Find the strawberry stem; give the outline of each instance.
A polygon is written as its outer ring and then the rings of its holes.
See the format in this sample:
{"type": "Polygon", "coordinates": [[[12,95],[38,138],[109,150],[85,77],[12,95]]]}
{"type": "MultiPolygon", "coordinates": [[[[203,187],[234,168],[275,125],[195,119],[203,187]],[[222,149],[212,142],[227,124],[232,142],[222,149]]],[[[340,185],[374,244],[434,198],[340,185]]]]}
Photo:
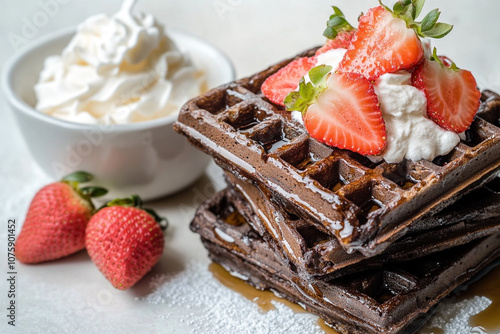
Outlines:
{"type": "Polygon", "coordinates": [[[95,177],[93,175],[87,172],[83,171],[76,171],[62,178],[61,181],[69,185],[78,193],[81,198],[85,200],[89,203],[94,211],[95,207],[90,198],[100,197],[108,193],[108,190],[102,187],[94,186],[89,186],[81,188],[79,186],[80,183],[84,183],[92,181],[95,177]]]}
{"type": "Polygon", "coordinates": [[[162,230],[166,230],[169,224],[169,221],[164,217],[160,216],[153,210],[149,208],[144,208],[143,210],[150,214],[159,224],[162,230]]]}
{"type": "Polygon", "coordinates": [[[454,62],[452,62],[449,58],[445,57],[441,57],[437,55],[437,49],[438,48],[434,47],[432,56],[431,56],[430,60],[438,62],[442,67],[448,68],[454,71],[458,71],[459,69],[454,62]],[[444,59],[446,60],[446,64],[444,63],[442,59],[444,59]]]}
{"type": "Polygon", "coordinates": [[[308,73],[310,81],[306,83],[304,77],[299,81],[299,90],[290,92],[284,100],[284,104],[289,112],[294,110],[299,111],[304,115],[309,107],[316,102],[318,96],[327,89],[327,84],[326,82],[333,67],[328,65],[320,65],[311,69],[308,73]]]}

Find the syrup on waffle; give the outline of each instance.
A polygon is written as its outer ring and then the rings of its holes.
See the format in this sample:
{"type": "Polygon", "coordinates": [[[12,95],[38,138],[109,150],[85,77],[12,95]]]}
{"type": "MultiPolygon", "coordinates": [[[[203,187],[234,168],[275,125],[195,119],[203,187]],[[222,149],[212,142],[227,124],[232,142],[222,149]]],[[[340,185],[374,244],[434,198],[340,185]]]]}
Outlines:
{"type": "MultiPolygon", "coordinates": [[[[326,146],[311,138],[303,126],[292,121],[288,112],[266,100],[259,90],[263,80],[294,59],[289,59],[252,76],[214,89],[184,105],[174,126],[177,131],[186,135],[190,141],[211,155],[219,165],[242,178],[252,179],[270,190],[281,206],[296,211],[300,217],[310,217],[319,228],[336,237],[349,254],[357,250],[366,256],[373,256],[382,252],[393,242],[413,230],[428,217],[449,205],[466,193],[481,186],[495,177],[500,164],[500,130],[497,118],[489,121],[476,117],[468,132],[467,140],[463,141],[446,156],[439,157],[432,161],[404,161],[397,164],[373,163],[368,159],[355,153],[326,146]]],[[[490,92],[484,92],[481,110],[485,115],[498,114],[500,96],[490,92]]],[[[315,50],[311,50],[298,56],[311,55],[315,50]]]]}
{"type": "Polygon", "coordinates": [[[500,194],[496,188],[500,188],[493,182],[468,194],[452,205],[423,222],[424,227],[439,224],[439,227],[428,229],[423,228],[419,231],[411,233],[393,243],[381,255],[367,259],[358,252],[347,254],[334,237],[318,229],[316,225],[308,219],[300,218],[292,212],[286,211],[274,202],[269,191],[239,179],[230,173],[225,174],[228,189],[227,194],[231,198],[232,204],[241,213],[254,230],[280,254],[289,264],[290,269],[305,279],[313,277],[317,279],[330,279],[371,267],[380,266],[381,263],[403,261],[419,257],[467,243],[476,239],[500,232],[500,194]]]}
{"type": "Polygon", "coordinates": [[[228,199],[224,191],[210,199],[199,208],[196,216],[191,225],[191,229],[199,234],[212,259],[259,289],[271,289],[280,296],[301,305],[311,312],[317,314],[341,333],[390,333],[413,332],[416,328],[415,321],[455,288],[466,281],[497,258],[500,254],[500,235],[498,234],[445,251],[395,265],[387,264],[382,267],[328,281],[305,281],[289,270],[272,249],[249,225],[228,199]]]}

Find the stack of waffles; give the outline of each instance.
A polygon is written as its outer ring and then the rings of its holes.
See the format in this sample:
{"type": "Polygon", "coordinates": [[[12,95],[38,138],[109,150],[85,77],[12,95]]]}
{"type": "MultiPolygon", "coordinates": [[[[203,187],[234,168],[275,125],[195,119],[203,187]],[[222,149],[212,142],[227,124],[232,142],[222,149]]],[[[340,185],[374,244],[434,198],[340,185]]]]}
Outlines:
{"type": "MultiPolygon", "coordinates": [[[[500,95],[483,90],[481,106],[477,116],[464,138],[453,151],[432,161],[404,161],[396,164],[376,163],[356,153],[326,146],[311,138],[303,126],[292,119],[287,111],[267,100],[261,93],[261,85],[265,79],[294,59],[289,59],[252,76],[215,89],[187,103],[183,108],[174,128],[208,154],[225,170],[227,188],[200,206],[190,228],[199,234],[212,259],[259,289],[268,289],[318,315],[340,333],[397,333],[414,331],[428,311],[441,299],[500,257],[500,200],[498,174],[500,166],[500,95]]],[[[311,50],[296,57],[311,56],[316,50],[311,50]]]]}

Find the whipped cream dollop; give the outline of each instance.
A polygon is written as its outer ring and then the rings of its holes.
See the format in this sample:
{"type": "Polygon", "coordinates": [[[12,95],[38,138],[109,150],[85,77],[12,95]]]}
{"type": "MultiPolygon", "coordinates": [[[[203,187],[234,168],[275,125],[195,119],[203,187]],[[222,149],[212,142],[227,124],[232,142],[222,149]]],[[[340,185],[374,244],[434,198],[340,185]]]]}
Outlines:
{"type": "MultiPolygon", "coordinates": [[[[374,82],[374,90],[379,100],[382,116],[385,122],[387,133],[387,145],[381,155],[368,157],[373,161],[379,161],[384,160],[389,163],[397,163],[405,159],[416,161],[422,159],[431,161],[438,156],[448,154],[461,140],[457,133],[445,130],[427,117],[427,101],[424,93],[411,85],[411,74],[406,71],[400,71],[396,73],[386,73],[374,82]]],[[[336,70],[346,51],[345,49],[334,49],[318,56],[316,66],[323,64],[332,66],[332,73],[336,70]]],[[[301,113],[293,110],[291,118],[303,124],[301,113]]],[[[308,75],[304,81],[309,81],[308,75]]]]}
{"type": "Polygon", "coordinates": [[[73,122],[97,124],[122,124],[140,122],[160,118],[176,113],[187,100],[202,93],[205,80],[203,72],[197,69],[187,55],[183,54],[165,33],[164,26],[158,22],[150,15],[133,15],[132,10],[136,0],[125,0],[119,12],[111,16],[102,14],[90,17],[78,26],[77,33],[61,54],[47,58],[35,89],[37,100],[36,109],[46,114],[73,122]]]}
{"type": "Polygon", "coordinates": [[[396,73],[387,73],[377,79],[374,86],[375,92],[378,97],[387,132],[387,146],[379,157],[370,157],[374,160],[382,158],[389,163],[396,163],[406,159],[415,161],[420,159],[431,160],[439,156],[448,154],[461,140],[457,133],[445,130],[427,117],[427,100],[424,93],[411,85],[411,74],[406,71],[401,71],[396,73]]]}

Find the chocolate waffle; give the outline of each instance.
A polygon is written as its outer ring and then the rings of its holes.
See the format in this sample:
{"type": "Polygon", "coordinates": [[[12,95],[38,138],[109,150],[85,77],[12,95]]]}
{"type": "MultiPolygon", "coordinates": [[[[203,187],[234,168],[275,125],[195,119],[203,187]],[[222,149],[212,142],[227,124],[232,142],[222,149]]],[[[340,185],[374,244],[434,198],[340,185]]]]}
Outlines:
{"type": "Polygon", "coordinates": [[[458,286],[468,280],[500,255],[500,235],[498,234],[422,258],[401,263],[396,266],[387,264],[382,268],[371,270],[329,281],[305,281],[293,273],[281,262],[272,249],[245,221],[242,215],[228,202],[224,192],[217,194],[200,208],[191,225],[192,230],[200,234],[211,258],[259,289],[271,289],[280,296],[301,305],[309,311],[321,317],[335,329],[341,333],[392,333],[411,332],[416,329],[415,320],[458,286]]]}
{"type": "Polygon", "coordinates": [[[290,269],[305,279],[329,279],[337,277],[369,267],[379,266],[383,262],[405,261],[467,243],[476,239],[500,232],[500,178],[482,188],[475,190],[441,212],[422,222],[427,225],[440,225],[439,227],[409,234],[393,243],[388,249],[378,256],[368,259],[358,252],[347,254],[335,238],[317,229],[310,220],[304,219],[284,210],[274,202],[269,191],[239,179],[230,173],[225,174],[231,204],[242,214],[255,231],[279,253],[289,264],[290,269]]]}
{"type": "MultiPolygon", "coordinates": [[[[289,59],[252,76],[214,89],[184,105],[174,128],[188,137],[190,141],[211,155],[219,165],[242,178],[252,179],[270,190],[280,205],[302,217],[310,217],[320,231],[336,236],[342,246],[350,253],[358,250],[366,256],[372,256],[382,252],[393,242],[410,231],[418,229],[425,218],[441,210],[455,201],[462,195],[492,179],[500,165],[500,131],[498,119],[489,122],[477,116],[467,133],[468,137],[446,156],[439,157],[432,161],[404,161],[398,164],[373,163],[368,159],[355,153],[326,146],[311,138],[303,126],[291,120],[289,112],[265,99],[260,91],[262,81],[294,59],[289,59]]],[[[484,93],[482,109],[487,115],[497,113],[499,96],[489,93],[484,93]]],[[[314,49],[298,56],[313,55],[314,49]]]]}

